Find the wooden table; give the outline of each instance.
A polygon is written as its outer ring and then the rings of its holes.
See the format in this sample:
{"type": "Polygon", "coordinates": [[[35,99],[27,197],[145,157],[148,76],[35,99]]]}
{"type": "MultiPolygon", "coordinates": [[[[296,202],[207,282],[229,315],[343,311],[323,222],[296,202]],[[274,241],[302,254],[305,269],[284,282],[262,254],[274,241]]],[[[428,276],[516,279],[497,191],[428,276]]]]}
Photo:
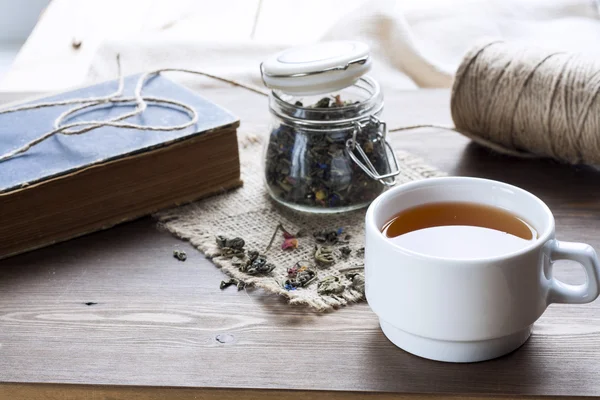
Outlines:
{"type": "MultiPolygon", "coordinates": [[[[426,394],[474,396],[573,396],[600,395],[600,302],[584,305],[552,305],[534,327],[533,336],[520,350],[496,360],[474,364],[448,364],[419,359],[395,347],[382,335],[376,318],[365,302],[322,315],[287,305],[283,299],[254,289],[246,292],[218,289],[223,273],[185,243],[156,228],[152,220],[148,218],[0,262],[0,382],[0,399],[133,399],[150,398],[205,399],[228,398],[263,399],[387,399],[424,398],[426,394]],[[190,256],[185,263],[176,261],[171,255],[175,247],[184,248],[190,256]]],[[[587,242],[600,249],[600,173],[592,168],[572,167],[548,161],[514,159],[493,154],[448,131],[425,129],[394,134],[394,145],[420,155],[434,165],[452,174],[493,178],[521,186],[545,200],[556,214],[558,239],[587,242]]],[[[390,127],[415,123],[450,123],[448,91],[429,91],[386,93],[386,118],[390,127]]],[[[268,117],[266,100],[230,87],[204,94],[241,116],[243,130],[262,130],[268,117]]],[[[559,277],[571,283],[581,282],[585,274],[577,266],[566,263],[559,267],[559,277]]]]}

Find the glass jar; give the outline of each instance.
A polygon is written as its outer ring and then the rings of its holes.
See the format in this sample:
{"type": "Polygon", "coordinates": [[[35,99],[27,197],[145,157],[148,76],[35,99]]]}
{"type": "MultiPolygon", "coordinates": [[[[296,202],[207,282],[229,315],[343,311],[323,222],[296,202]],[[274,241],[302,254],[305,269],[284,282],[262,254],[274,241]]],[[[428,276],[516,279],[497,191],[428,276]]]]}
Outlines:
{"type": "Polygon", "coordinates": [[[398,174],[397,160],[386,138],[386,125],[380,118],[383,108],[383,96],[379,86],[371,77],[364,76],[348,87],[327,93],[304,95],[291,94],[278,90],[273,90],[270,95],[269,105],[272,116],[270,134],[263,151],[264,178],[268,191],[273,199],[293,209],[316,213],[327,213],[348,211],[365,207],[395,181],[394,177],[398,174]]]}

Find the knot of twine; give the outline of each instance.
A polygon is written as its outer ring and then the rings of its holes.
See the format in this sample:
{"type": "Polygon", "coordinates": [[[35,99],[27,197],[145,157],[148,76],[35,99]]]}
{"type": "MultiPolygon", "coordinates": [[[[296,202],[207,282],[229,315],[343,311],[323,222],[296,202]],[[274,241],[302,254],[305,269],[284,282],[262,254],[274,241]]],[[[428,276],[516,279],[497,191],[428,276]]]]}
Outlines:
{"type": "Polygon", "coordinates": [[[600,100],[597,95],[600,90],[600,61],[588,58],[582,55],[564,52],[554,52],[532,47],[495,41],[478,44],[467,53],[457,71],[452,90],[451,103],[451,112],[455,130],[467,136],[476,142],[502,153],[524,157],[548,157],[572,164],[600,164],[600,100]]]}
{"type": "Polygon", "coordinates": [[[62,101],[44,102],[17,106],[0,110],[0,114],[3,114],[41,108],[68,105],[76,105],[63,113],[54,121],[54,129],[45,133],[21,146],[0,156],[0,163],[12,158],[27,151],[34,146],[57,134],[70,135],[78,135],[101,127],[108,126],[146,131],[171,131],[182,130],[194,125],[198,120],[198,114],[191,106],[179,101],[159,97],[145,96],[142,92],[146,83],[152,76],[165,72],[180,72],[201,75],[237,86],[264,96],[268,95],[264,91],[235,81],[204,72],[194,70],[175,68],[165,68],[152,71],[142,74],[138,80],[132,97],[123,97],[124,79],[121,68],[120,57],[118,54],[116,58],[118,70],[118,87],[115,92],[106,96],[70,99],[62,101]],[[178,108],[188,115],[189,120],[183,124],[164,126],[141,125],[125,121],[127,119],[143,113],[147,108],[149,103],[163,107],[168,106],[178,108]],[[94,108],[105,106],[107,104],[113,106],[136,105],[135,110],[123,114],[109,120],[100,120],[79,121],[62,124],[77,115],[89,111],[94,108]]]}

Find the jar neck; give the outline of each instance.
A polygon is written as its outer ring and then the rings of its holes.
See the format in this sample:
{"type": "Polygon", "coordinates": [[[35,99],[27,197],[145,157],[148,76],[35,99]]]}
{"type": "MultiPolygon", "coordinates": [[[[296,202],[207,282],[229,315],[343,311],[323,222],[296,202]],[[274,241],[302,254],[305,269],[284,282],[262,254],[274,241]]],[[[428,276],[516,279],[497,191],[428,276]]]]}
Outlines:
{"type": "MultiPolygon", "coordinates": [[[[326,126],[340,126],[352,124],[357,121],[363,120],[373,115],[378,115],[383,109],[383,96],[379,86],[376,81],[369,77],[362,77],[352,86],[343,90],[336,94],[342,96],[342,100],[351,100],[351,104],[326,108],[316,108],[300,103],[301,99],[278,91],[272,91],[269,97],[270,108],[271,112],[281,119],[291,124],[307,126],[315,125],[326,126]]],[[[334,96],[325,94],[320,97],[334,96]]]]}

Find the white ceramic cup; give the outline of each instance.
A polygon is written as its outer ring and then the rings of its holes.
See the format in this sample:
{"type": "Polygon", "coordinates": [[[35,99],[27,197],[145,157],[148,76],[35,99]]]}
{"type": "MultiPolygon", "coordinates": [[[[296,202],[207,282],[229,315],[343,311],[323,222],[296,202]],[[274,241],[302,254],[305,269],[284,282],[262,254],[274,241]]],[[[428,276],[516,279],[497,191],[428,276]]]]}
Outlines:
{"type": "Polygon", "coordinates": [[[484,179],[460,177],[443,177],[411,182],[388,190],[372,202],[366,214],[365,276],[367,302],[379,318],[382,331],[397,346],[413,354],[435,360],[451,362],[474,362],[498,357],[519,348],[529,338],[532,325],[551,303],[589,303],[598,297],[600,271],[598,259],[593,248],[587,244],[556,241],[554,217],[545,203],[527,191],[504,183],[484,179]],[[424,204],[447,201],[478,203],[502,208],[520,217],[532,225],[538,231],[538,239],[518,251],[495,257],[482,259],[460,259],[442,258],[413,252],[401,247],[385,237],[381,229],[394,215],[406,209],[424,204]],[[579,285],[567,285],[552,276],[553,261],[566,259],[578,262],[587,273],[586,283],[579,285]]]}

